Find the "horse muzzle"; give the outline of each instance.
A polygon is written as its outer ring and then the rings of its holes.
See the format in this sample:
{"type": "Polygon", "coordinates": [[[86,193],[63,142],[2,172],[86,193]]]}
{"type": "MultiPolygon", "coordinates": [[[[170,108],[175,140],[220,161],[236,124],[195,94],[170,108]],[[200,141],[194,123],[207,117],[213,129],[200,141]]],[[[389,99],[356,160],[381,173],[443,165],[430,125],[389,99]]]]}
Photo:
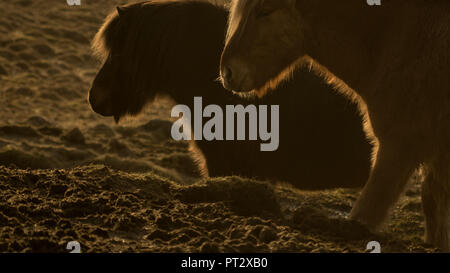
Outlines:
{"type": "Polygon", "coordinates": [[[113,109],[113,105],[110,99],[105,95],[106,91],[101,89],[92,87],[89,93],[89,102],[93,111],[103,116],[109,117],[114,115],[113,109]]]}
{"type": "Polygon", "coordinates": [[[222,63],[221,70],[221,77],[223,86],[228,90],[238,92],[246,92],[251,91],[254,87],[253,81],[250,75],[251,75],[249,69],[243,63],[238,60],[230,60],[230,61],[222,63]]]}

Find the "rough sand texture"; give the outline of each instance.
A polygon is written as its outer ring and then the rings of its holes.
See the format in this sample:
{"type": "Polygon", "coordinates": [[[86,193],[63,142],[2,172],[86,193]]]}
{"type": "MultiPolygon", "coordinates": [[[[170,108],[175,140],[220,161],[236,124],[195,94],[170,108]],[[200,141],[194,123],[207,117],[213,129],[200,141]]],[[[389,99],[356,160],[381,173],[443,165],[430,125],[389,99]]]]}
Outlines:
{"type": "Polygon", "coordinates": [[[78,240],[84,252],[345,252],[363,252],[368,241],[380,240],[383,252],[426,252],[435,250],[423,243],[423,216],[421,211],[419,178],[407,191],[406,195],[398,204],[384,232],[372,234],[364,228],[342,219],[348,214],[358,191],[343,190],[316,192],[301,192],[284,185],[273,186],[265,182],[236,177],[217,178],[202,182],[188,153],[186,144],[170,140],[169,101],[162,100],[152,106],[143,117],[133,122],[117,126],[112,120],[101,117],[92,112],[86,100],[88,90],[99,64],[91,57],[89,43],[105,16],[118,4],[127,1],[97,0],[84,0],[81,7],[69,7],[64,0],[9,0],[0,3],[0,166],[0,222],[0,252],[65,252],[67,241],[78,240]]]}

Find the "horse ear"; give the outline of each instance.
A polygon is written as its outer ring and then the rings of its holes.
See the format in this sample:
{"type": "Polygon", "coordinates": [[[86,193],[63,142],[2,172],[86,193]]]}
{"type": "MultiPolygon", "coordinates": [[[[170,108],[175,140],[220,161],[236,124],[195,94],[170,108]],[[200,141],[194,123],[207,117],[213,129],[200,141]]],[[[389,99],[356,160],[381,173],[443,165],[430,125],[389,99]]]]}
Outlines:
{"type": "Polygon", "coordinates": [[[119,15],[119,17],[121,17],[125,15],[128,9],[127,7],[121,6],[117,6],[117,11],[119,15]]]}

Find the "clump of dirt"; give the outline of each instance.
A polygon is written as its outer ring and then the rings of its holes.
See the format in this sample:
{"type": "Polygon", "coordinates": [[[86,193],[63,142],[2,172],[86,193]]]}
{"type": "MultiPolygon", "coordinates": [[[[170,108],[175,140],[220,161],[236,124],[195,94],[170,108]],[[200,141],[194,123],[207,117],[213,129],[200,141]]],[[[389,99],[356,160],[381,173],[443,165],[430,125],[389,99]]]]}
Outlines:
{"type": "Polygon", "coordinates": [[[182,189],[179,197],[182,201],[193,204],[200,203],[226,202],[233,211],[241,215],[263,215],[266,213],[271,213],[275,215],[280,215],[280,208],[274,191],[268,183],[254,181],[237,177],[230,177],[228,178],[213,179],[201,184],[196,184],[182,189]]]}

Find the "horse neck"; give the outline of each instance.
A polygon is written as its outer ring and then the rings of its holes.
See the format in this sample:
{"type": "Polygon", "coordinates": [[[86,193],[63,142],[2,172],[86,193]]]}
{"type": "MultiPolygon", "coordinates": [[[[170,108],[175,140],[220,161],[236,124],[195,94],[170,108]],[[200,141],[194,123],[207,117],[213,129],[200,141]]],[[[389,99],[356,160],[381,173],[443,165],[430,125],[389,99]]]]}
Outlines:
{"type": "Polygon", "coordinates": [[[321,0],[317,1],[298,1],[298,7],[299,11],[308,11],[303,16],[307,29],[306,37],[307,41],[305,48],[308,55],[334,75],[341,79],[352,88],[358,90],[364,82],[368,80],[377,62],[376,55],[377,49],[383,46],[381,44],[384,31],[391,23],[388,13],[384,7],[377,7],[367,6],[366,1],[356,0],[337,1],[331,0],[321,0]]]}

